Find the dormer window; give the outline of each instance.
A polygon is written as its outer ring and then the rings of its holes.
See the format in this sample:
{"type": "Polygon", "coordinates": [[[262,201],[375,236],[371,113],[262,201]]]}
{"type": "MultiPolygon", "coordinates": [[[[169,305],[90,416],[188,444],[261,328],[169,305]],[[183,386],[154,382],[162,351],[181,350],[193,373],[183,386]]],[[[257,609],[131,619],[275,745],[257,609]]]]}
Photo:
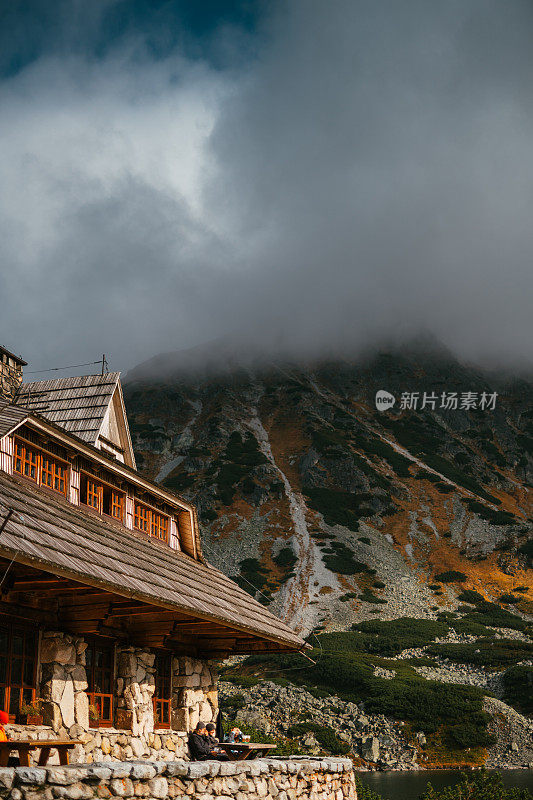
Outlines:
{"type": "Polygon", "coordinates": [[[166,542],[168,541],[168,533],[169,521],[168,516],[161,513],[135,500],[134,513],[134,527],[139,530],[153,537],[166,542]]]}
{"type": "Polygon", "coordinates": [[[38,484],[45,486],[66,496],[68,483],[68,464],[50,455],[46,452],[23,440],[15,439],[14,472],[33,481],[38,484]]]}
{"type": "Polygon", "coordinates": [[[121,522],[124,522],[125,493],[110,485],[82,472],[80,478],[80,502],[98,512],[111,517],[121,522]]]}

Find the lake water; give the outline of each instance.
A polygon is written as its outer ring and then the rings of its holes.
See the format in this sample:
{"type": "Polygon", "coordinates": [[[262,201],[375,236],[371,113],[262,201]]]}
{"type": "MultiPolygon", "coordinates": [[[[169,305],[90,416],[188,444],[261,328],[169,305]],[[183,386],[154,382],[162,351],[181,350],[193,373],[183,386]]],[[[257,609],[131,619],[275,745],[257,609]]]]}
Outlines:
{"type": "MultiPolygon", "coordinates": [[[[436,790],[458,783],[460,779],[460,771],[455,771],[433,770],[435,771],[403,772],[380,772],[358,773],[362,783],[371,788],[386,800],[417,800],[424,791],[429,781],[436,790]]],[[[510,787],[527,788],[533,793],[533,770],[500,770],[505,785],[510,787]]]]}

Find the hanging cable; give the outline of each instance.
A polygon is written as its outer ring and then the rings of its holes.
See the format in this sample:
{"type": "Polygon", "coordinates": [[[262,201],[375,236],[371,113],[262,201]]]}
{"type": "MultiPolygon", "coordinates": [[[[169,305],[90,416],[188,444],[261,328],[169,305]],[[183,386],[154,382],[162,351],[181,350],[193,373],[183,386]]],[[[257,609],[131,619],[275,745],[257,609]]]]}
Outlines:
{"type": "MultiPolygon", "coordinates": [[[[319,665],[323,656],[323,649],[320,641],[317,635],[313,631],[311,635],[316,639],[320,652],[319,658],[316,662],[304,653],[298,650],[297,654],[307,659],[312,663],[301,667],[288,667],[284,669],[279,669],[275,671],[275,674],[283,674],[301,671],[319,665]]],[[[239,578],[249,585],[254,592],[253,597],[257,594],[264,598],[267,603],[271,603],[271,598],[267,597],[264,593],[248,580],[241,574],[239,578]]],[[[206,550],[216,559],[222,560],[225,565],[228,565],[229,561],[225,558],[220,558],[220,554],[217,556],[211,548],[202,540],[202,549],[206,550]]]]}
{"type": "MultiPolygon", "coordinates": [[[[81,364],[76,365],[72,365],[61,367],[51,368],[34,371],[25,371],[24,375],[25,374],[37,374],[52,371],[59,371],[68,369],[72,369],[99,364],[102,364],[102,359],[92,362],[88,362],[81,364]]],[[[107,366],[107,361],[105,361],[106,366],[107,366]]],[[[103,359],[105,360],[105,355],[103,359]]]]}

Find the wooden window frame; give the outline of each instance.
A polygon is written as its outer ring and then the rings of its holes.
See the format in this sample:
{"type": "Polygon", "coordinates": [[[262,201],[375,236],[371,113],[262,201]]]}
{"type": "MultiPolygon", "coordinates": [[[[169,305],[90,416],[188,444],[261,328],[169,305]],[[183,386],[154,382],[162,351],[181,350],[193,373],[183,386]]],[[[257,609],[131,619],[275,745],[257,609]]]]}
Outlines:
{"type": "Polygon", "coordinates": [[[168,653],[157,653],[154,666],[156,670],[155,675],[155,690],[153,698],[154,729],[171,729],[171,723],[172,680],[172,654],[168,653]],[[168,684],[167,690],[161,691],[163,680],[168,684]],[[164,670],[160,669],[163,658],[167,662],[164,670]],[[167,716],[167,721],[162,721],[163,716],[167,716]],[[159,716],[159,721],[156,720],[159,716]]]}
{"type": "Polygon", "coordinates": [[[19,437],[14,437],[13,474],[27,479],[40,486],[66,497],[68,493],[70,481],[70,464],[66,461],[38,446],[19,437]],[[33,466],[35,470],[34,476],[25,473],[25,464],[33,466]],[[43,472],[51,477],[51,485],[43,481],[43,472]],[[51,467],[43,470],[43,462],[47,462],[51,467]],[[56,488],[56,482],[63,483],[63,488],[56,488]],[[35,456],[35,461],[28,459],[28,454],[35,456]],[[20,461],[20,469],[16,468],[20,461]]]}
{"type": "Polygon", "coordinates": [[[159,541],[164,541],[167,545],[169,542],[170,520],[170,515],[152,507],[138,499],[134,499],[133,523],[134,529],[138,530],[159,541]],[[141,516],[140,511],[143,511],[143,523],[146,522],[146,527],[140,527],[141,516]],[[164,536],[160,536],[160,532],[164,532],[164,536]]]}
{"type": "Polygon", "coordinates": [[[111,484],[98,478],[85,470],[80,470],[80,504],[100,514],[104,517],[111,519],[124,525],[126,501],[126,492],[111,484]],[[92,505],[87,502],[87,494],[84,501],[82,494],[82,483],[83,479],[92,484],[96,487],[96,492],[92,491],[92,495],[97,498],[97,505],[92,505]],[[103,498],[105,488],[111,492],[110,505],[110,510],[120,509],[120,516],[115,516],[113,513],[109,514],[103,510],[103,498]]]}
{"type": "Polygon", "coordinates": [[[100,641],[88,640],[88,646],[86,652],[86,659],[89,655],[89,662],[86,666],[88,687],[87,694],[90,704],[101,710],[108,701],[110,712],[107,718],[100,717],[97,723],[99,727],[113,727],[114,721],[114,710],[115,704],[114,697],[115,675],[113,646],[105,644],[100,641]],[[96,676],[99,671],[102,674],[108,673],[109,683],[111,692],[95,691],[96,676]],[[109,668],[96,667],[96,651],[99,649],[108,651],[110,662],[109,668]]]}
{"type": "Polygon", "coordinates": [[[6,632],[7,640],[7,649],[0,652],[0,658],[6,658],[5,673],[5,680],[0,683],[0,691],[3,691],[3,703],[0,701],[0,708],[8,713],[10,722],[15,722],[22,702],[32,702],[36,696],[36,683],[38,660],[38,630],[29,626],[8,623],[0,625],[1,630],[6,632]],[[14,685],[12,678],[13,663],[16,659],[20,659],[21,664],[20,669],[21,681],[14,685]],[[13,645],[15,636],[23,636],[22,650],[20,654],[15,653],[13,645]],[[25,681],[26,666],[29,662],[31,666],[31,681],[25,681]],[[15,702],[16,712],[9,708],[12,704],[12,697],[18,694],[18,698],[15,702]],[[28,642],[28,636],[33,636],[33,642],[28,642]]]}

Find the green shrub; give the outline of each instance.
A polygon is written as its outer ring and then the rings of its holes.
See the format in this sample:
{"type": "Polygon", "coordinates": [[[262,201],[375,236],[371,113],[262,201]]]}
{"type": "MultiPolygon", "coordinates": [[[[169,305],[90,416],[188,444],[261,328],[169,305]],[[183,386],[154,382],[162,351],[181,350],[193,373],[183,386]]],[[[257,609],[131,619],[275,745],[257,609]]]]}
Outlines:
{"type": "Polygon", "coordinates": [[[344,755],[350,752],[350,744],[339,739],[331,729],[311,722],[304,722],[292,725],[289,729],[288,733],[290,737],[298,737],[310,732],[312,732],[322,748],[334,755],[344,755]]]}
{"type": "Polygon", "coordinates": [[[370,787],[364,785],[361,781],[360,775],[356,774],[355,777],[355,786],[358,800],[385,800],[382,796],[373,791],[370,787]]]}
{"type": "Polygon", "coordinates": [[[496,604],[485,601],[477,604],[476,609],[470,612],[463,617],[463,621],[469,621],[474,622],[491,627],[504,627],[516,630],[523,631],[527,628],[527,622],[517,615],[503,609],[496,604]]]}
{"type": "Polygon", "coordinates": [[[503,699],[509,704],[526,714],[533,714],[533,668],[528,666],[516,665],[507,670],[503,676],[504,692],[503,699]]]}
{"type": "Polygon", "coordinates": [[[225,706],[227,709],[231,709],[232,714],[237,710],[243,708],[245,705],[244,695],[240,694],[236,694],[226,699],[225,706]]]}
{"type": "Polygon", "coordinates": [[[363,536],[358,538],[358,541],[365,544],[370,545],[371,543],[371,539],[365,536],[363,536]]]}
{"type": "Polygon", "coordinates": [[[343,543],[333,542],[328,550],[323,550],[323,560],[326,567],[331,571],[340,574],[351,575],[364,572],[369,572],[368,565],[355,559],[355,555],[351,549],[343,543]]]}
{"type": "Polygon", "coordinates": [[[518,598],[509,593],[505,593],[501,595],[500,595],[498,599],[499,604],[500,603],[507,604],[514,604],[520,601],[521,598],[518,598]]]}
{"type": "Polygon", "coordinates": [[[460,782],[453,786],[449,786],[436,792],[429,782],[426,790],[419,800],[532,800],[532,796],[528,789],[506,788],[499,773],[491,774],[482,771],[469,774],[462,774],[460,782]]]}
{"type": "MultiPolygon", "coordinates": [[[[356,650],[388,656],[398,655],[402,650],[425,646],[433,641],[437,637],[445,637],[450,629],[446,623],[432,620],[417,620],[405,617],[389,621],[368,620],[351,626],[354,633],[327,634],[331,639],[327,639],[329,648],[352,651],[356,650]]],[[[323,636],[321,642],[327,637],[323,636]]]]}
{"type": "Polygon", "coordinates": [[[262,591],[267,583],[268,575],[268,571],[257,559],[247,558],[239,562],[240,574],[231,578],[249,594],[255,595],[257,591],[262,591]]]}
{"type": "Polygon", "coordinates": [[[251,433],[247,433],[244,440],[239,432],[233,432],[230,436],[224,453],[221,458],[221,463],[217,477],[217,494],[223,505],[231,505],[238,484],[245,479],[249,480],[247,486],[249,491],[251,487],[250,480],[250,472],[253,468],[269,462],[259,449],[258,442],[251,433]]]}
{"type": "Polygon", "coordinates": [[[476,591],[471,589],[467,589],[462,591],[458,596],[458,599],[464,602],[475,605],[480,602],[485,602],[485,600],[481,594],[476,591]]]}
{"type": "Polygon", "coordinates": [[[215,510],[211,508],[207,508],[200,512],[200,516],[203,521],[208,523],[214,521],[218,516],[215,510]]]}
{"type": "Polygon", "coordinates": [[[281,568],[285,570],[291,570],[297,562],[297,557],[291,547],[283,547],[280,551],[274,558],[273,556],[273,561],[281,568]]]}
{"type": "Polygon", "coordinates": [[[242,688],[251,688],[259,683],[259,679],[253,676],[248,676],[236,675],[231,673],[224,673],[224,680],[242,688]]]}
{"type": "Polygon", "coordinates": [[[194,475],[188,473],[180,466],[172,470],[168,476],[162,482],[164,487],[175,491],[180,492],[189,488],[194,484],[194,475]]]}
{"type": "Polygon", "coordinates": [[[452,725],[447,731],[447,741],[453,747],[464,749],[471,747],[487,747],[493,745],[496,741],[496,737],[488,733],[487,730],[475,725],[470,722],[464,722],[457,725],[452,725]]]}
{"type": "Polygon", "coordinates": [[[526,543],[522,544],[518,549],[518,553],[525,555],[529,561],[533,561],[533,539],[529,539],[526,543]]]}
{"type": "Polygon", "coordinates": [[[433,644],[428,647],[428,652],[433,655],[449,659],[456,662],[495,667],[513,664],[520,660],[530,659],[533,653],[533,645],[513,640],[502,640],[479,640],[472,644],[433,644]]]}
{"type": "MultiPolygon", "coordinates": [[[[470,498],[467,502],[468,508],[477,515],[495,525],[511,525],[516,523],[516,519],[514,515],[509,512],[499,510],[496,511],[489,507],[470,498]]],[[[493,503],[495,499],[493,498],[493,503]]]]}
{"type": "Polygon", "coordinates": [[[435,575],[436,580],[442,583],[462,582],[467,579],[467,575],[461,572],[453,570],[451,570],[435,575]]]}
{"type": "Polygon", "coordinates": [[[322,514],[327,524],[332,526],[340,525],[357,532],[359,518],[372,515],[374,510],[365,504],[372,499],[371,493],[353,493],[334,489],[303,486],[303,490],[312,508],[322,514]]]}
{"type": "Polygon", "coordinates": [[[360,596],[361,601],[363,602],[377,604],[383,604],[387,603],[387,600],[376,595],[366,588],[360,596]]]}
{"type": "Polygon", "coordinates": [[[381,589],[386,587],[386,584],[383,582],[379,580],[375,581],[372,583],[373,588],[381,589]]]}

